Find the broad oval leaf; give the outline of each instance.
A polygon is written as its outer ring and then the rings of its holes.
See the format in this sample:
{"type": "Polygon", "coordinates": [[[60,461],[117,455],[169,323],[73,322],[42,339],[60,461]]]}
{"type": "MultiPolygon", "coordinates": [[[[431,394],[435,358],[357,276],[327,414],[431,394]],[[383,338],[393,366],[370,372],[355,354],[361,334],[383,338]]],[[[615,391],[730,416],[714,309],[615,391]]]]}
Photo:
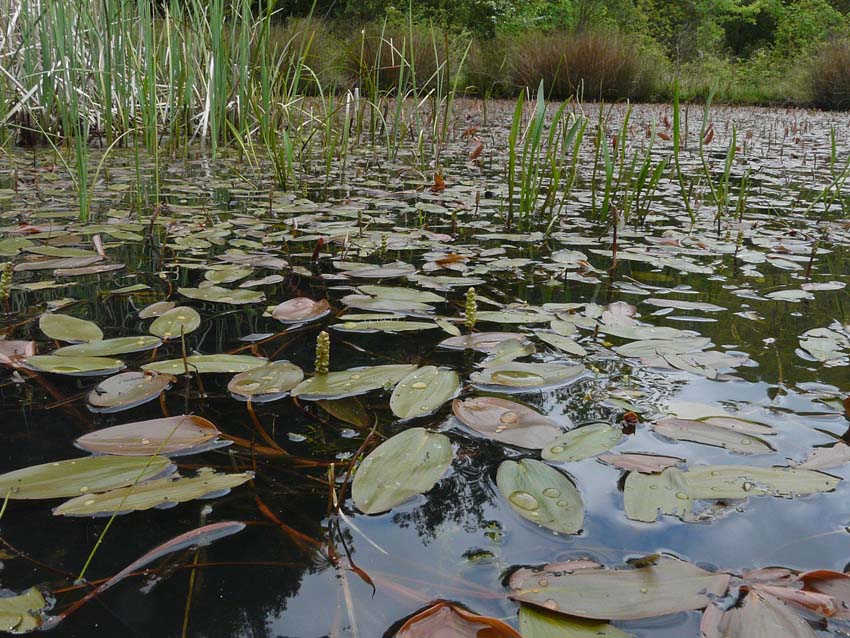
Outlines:
{"type": "Polygon", "coordinates": [[[439,346],[444,348],[458,350],[472,349],[479,352],[490,353],[499,347],[502,342],[510,340],[524,339],[523,335],[517,333],[503,332],[482,332],[465,335],[450,337],[440,342],[439,346]]]}
{"type": "Polygon", "coordinates": [[[478,386],[496,386],[504,390],[509,389],[517,391],[562,385],[577,380],[587,369],[582,365],[569,365],[538,363],[523,363],[511,362],[489,367],[479,372],[473,373],[470,377],[471,382],[478,386]]]}
{"type": "Polygon", "coordinates": [[[563,336],[557,333],[540,331],[539,330],[534,333],[539,339],[552,346],[564,352],[577,356],[586,356],[588,353],[583,347],[567,336],[563,336]]]}
{"type": "Polygon", "coordinates": [[[146,319],[158,317],[175,307],[176,303],[172,301],[164,301],[155,302],[141,309],[138,313],[139,319],[146,319]]]}
{"type": "Polygon", "coordinates": [[[330,313],[330,307],[328,301],[324,299],[317,301],[304,297],[298,297],[286,301],[276,306],[271,313],[273,318],[283,323],[301,323],[314,321],[330,313]]]}
{"type": "Polygon", "coordinates": [[[268,362],[265,358],[246,355],[213,354],[215,355],[194,355],[187,357],[185,361],[181,358],[156,362],[144,365],[141,369],[160,373],[175,374],[185,374],[188,366],[189,373],[239,373],[258,367],[268,362]]]}
{"type": "Polygon", "coordinates": [[[78,447],[90,452],[124,456],[173,455],[195,448],[217,438],[221,433],[211,421],[195,415],[181,415],[129,423],[95,431],[78,438],[74,443],[78,447]]]}
{"type": "Polygon", "coordinates": [[[158,317],[150,326],[148,330],[152,334],[164,340],[179,338],[196,330],[201,325],[201,318],[198,312],[192,308],[187,306],[178,306],[168,310],[158,317]]]}
{"type": "Polygon", "coordinates": [[[0,475],[0,494],[12,499],[45,499],[77,496],[84,493],[96,493],[144,481],[175,469],[168,458],[162,456],[144,457],[92,456],[77,459],[71,459],[33,466],[0,475]]]}
{"type": "Polygon", "coordinates": [[[434,366],[424,366],[413,371],[398,382],[390,398],[390,407],[394,414],[401,419],[409,419],[427,415],[440,408],[444,403],[457,395],[460,389],[460,380],[456,372],[451,370],[434,366]]]}
{"type": "Polygon", "coordinates": [[[288,361],[283,360],[266,363],[267,364],[238,374],[232,378],[227,387],[232,396],[237,399],[257,403],[274,401],[284,397],[303,380],[304,375],[302,369],[288,361]]]}
{"type": "Polygon", "coordinates": [[[110,413],[132,408],[154,399],[171,386],[177,380],[174,376],[151,371],[147,372],[132,371],[120,373],[101,382],[90,392],[87,399],[90,409],[95,412],[110,413]]]}
{"type": "Polygon", "coordinates": [[[684,561],[663,559],[655,565],[633,569],[620,569],[614,570],[589,568],[570,571],[559,571],[556,565],[542,571],[522,570],[514,574],[510,582],[512,590],[509,595],[513,599],[583,618],[619,620],[642,619],[704,608],[709,604],[713,595],[722,595],[728,587],[729,574],[710,573],[684,561]]]}
{"type": "Polygon", "coordinates": [[[122,337],[67,346],[55,350],[52,354],[62,356],[80,356],[103,357],[146,351],[157,347],[162,344],[159,338],[153,336],[141,335],[132,337],[122,337]]]}
{"type": "Polygon", "coordinates": [[[730,451],[742,454],[769,454],[775,450],[766,442],[759,438],[711,423],[691,420],[671,418],[666,418],[658,421],[653,425],[653,430],[660,435],[676,440],[690,441],[708,445],[721,447],[730,451]]]}
{"type": "Polygon", "coordinates": [[[516,630],[497,619],[478,615],[452,603],[440,601],[419,612],[408,619],[395,634],[395,638],[523,638],[516,630]]]}
{"type": "Polygon", "coordinates": [[[72,343],[84,343],[101,340],[103,336],[102,330],[93,322],[62,314],[50,313],[43,313],[39,320],[39,328],[49,338],[72,343]]]}
{"type": "Polygon", "coordinates": [[[74,516],[106,516],[150,509],[156,507],[168,507],[191,500],[208,497],[212,495],[220,496],[225,494],[235,487],[245,483],[253,478],[253,472],[230,474],[220,474],[209,468],[200,468],[196,477],[179,477],[175,475],[142,483],[138,485],[111,490],[103,493],[79,496],[63,503],[53,510],[53,515],[74,516]]]}
{"type": "Polygon", "coordinates": [[[78,376],[96,376],[113,374],[122,370],[125,366],[124,362],[120,360],[101,357],[83,356],[36,355],[26,359],[24,363],[25,367],[40,372],[78,376]]]}
{"type": "Polygon", "coordinates": [[[684,463],[684,459],[659,455],[635,453],[624,453],[620,454],[609,454],[597,456],[597,460],[622,470],[639,472],[644,473],[657,473],[662,471],[668,467],[672,467],[684,463]]]}
{"type": "Polygon", "coordinates": [[[376,514],[389,510],[414,496],[428,491],[445,473],[451,465],[453,454],[451,443],[446,436],[419,428],[412,428],[390,438],[370,453],[357,469],[352,485],[352,497],[357,508],[368,514],[376,514]]]}
{"type": "Polygon", "coordinates": [[[291,391],[292,397],[296,396],[306,400],[325,400],[336,399],[359,395],[381,388],[392,387],[407,375],[415,370],[417,366],[413,365],[380,365],[354,368],[348,370],[313,376],[303,381],[291,391]]]}
{"type": "Polygon", "coordinates": [[[257,303],[261,302],[266,298],[262,292],[245,289],[230,289],[213,285],[211,286],[195,288],[178,288],[178,293],[189,298],[214,303],[221,303],[233,305],[239,305],[257,303]]]}
{"type": "Polygon", "coordinates": [[[542,457],[547,460],[556,461],[576,461],[592,457],[608,450],[616,445],[622,437],[622,430],[605,422],[601,422],[578,427],[561,435],[547,444],[542,451],[542,457]]]}
{"type": "Polygon", "coordinates": [[[367,334],[381,332],[393,333],[400,332],[412,332],[424,330],[435,329],[439,327],[436,323],[417,321],[411,321],[399,319],[388,319],[390,320],[362,321],[346,321],[342,323],[334,324],[330,326],[333,329],[341,332],[362,333],[367,334]]]}
{"type": "Polygon", "coordinates": [[[577,534],[582,528],[584,516],[584,506],[580,495],[572,481],[560,472],[542,462],[532,459],[522,459],[518,462],[508,460],[501,463],[497,472],[497,485],[500,492],[517,514],[543,527],[567,534],[577,534]]]}
{"type": "Polygon", "coordinates": [[[0,597],[0,631],[15,634],[23,634],[35,631],[41,624],[39,613],[48,605],[38,588],[33,587],[23,593],[18,595],[0,597]]]}
{"type": "Polygon", "coordinates": [[[464,400],[455,400],[452,405],[453,413],[462,423],[479,433],[500,442],[530,449],[540,449],[564,431],[562,427],[547,417],[519,403],[496,397],[476,397],[464,400]]]}

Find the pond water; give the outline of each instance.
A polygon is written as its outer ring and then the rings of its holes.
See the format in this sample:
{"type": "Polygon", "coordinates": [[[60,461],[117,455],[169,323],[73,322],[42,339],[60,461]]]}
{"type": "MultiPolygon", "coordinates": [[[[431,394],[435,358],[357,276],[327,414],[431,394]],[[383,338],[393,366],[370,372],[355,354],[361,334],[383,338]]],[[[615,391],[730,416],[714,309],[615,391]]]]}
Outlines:
{"type": "MultiPolygon", "coordinates": [[[[73,444],[82,435],[112,426],[187,413],[209,419],[233,445],[172,458],[182,477],[210,467],[221,473],[254,472],[249,482],[170,507],[95,517],[53,515],[63,499],[8,500],[0,522],[0,585],[11,593],[37,586],[47,599],[46,617],[59,614],[91,589],[73,584],[106,526],[108,530],[84,577],[92,583],[112,576],[156,546],[193,529],[219,521],[242,521],[246,529],[201,548],[172,552],[72,612],[53,632],[65,636],[245,636],[255,637],[392,636],[400,621],[436,600],[451,600],[517,627],[517,609],[507,578],[517,567],[588,558],[610,569],[630,569],[628,561],[657,553],[736,575],[760,567],[844,571],[850,562],[850,456],[842,452],[850,424],[849,225],[850,188],[836,178],[850,149],[850,116],[790,110],[712,108],[715,138],[705,145],[706,175],[699,156],[702,112],[691,106],[681,160],[696,220],[688,215],[671,161],[647,201],[643,226],[630,219],[619,224],[614,265],[612,220],[593,219],[604,184],[590,133],[582,142],[574,188],[548,233],[549,217],[518,219],[506,230],[506,149],[513,104],[457,102],[455,127],[440,156],[445,189],[434,187],[434,168],[417,160],[415,139],[402,143],[397,159],[364,137],[326,173],[322,158],[304,162],[298,191],[277,191],[263,162],[223,153],[214,162],[201,147],[155,160],[118,149],[105,159],[88,224],[77,222],[74,185],[51,151],[17,149],[0,159],[0,255],[16,267],[2,325],[6,340],[34,341],[40,356],[75,341],[63,325],[46,335],[41,317],[48,311],[94,322],[107,339],[151,334],[139,310],[166,299],[198,311],[200,325],[152,350],[116,354],[130,372],[150,363],[196,354],[236,354],[290,361],[312,376],[318,332],[330,334],[330,371],[377,365],[438,366],[458,373],[460,400],[493,395],[534,409],[565,430],[605,422],[608,441],[578,460],[545,460],[576,486],[585,510],[576,534],[558,533],[519,514],[496,484],[502,462],[541,458],[541,451],[497,441],[453,417],[450,391],[427,416],[401,420],[389,407],[391,386],[330,403],[290,396],[248,405],[227,390],[233,373],[176,374],[168,389],[135,407],[98,413],[89,406],[92,389],[117,371],[85,376],[49,371],[54,361],[11,356],[2,372],[0,473],[88,455],[73,444]],[[683,498],[694,511],[678,516],[659,512],[655,523],[626,513],[630,474],[597,457],[604,454],[643,453],[677,458],[680,470],[711,466],[783,467],[801,463],[817,448],[836,457],[820,467],[829,490],[775,489],[738,469],[746,498],[683,498]],[[427,428],[449,437],[451,466],[425,491],[369,516],[351,499],[349,472],[383,440],[411,428],[427,428]],[[475,287],[476,331],[516,333],[493,353],[441,347],[442,341],[463,333],[467,290],[475,287]],[[330,313],[305,322],[284,323],[271,316],[271,308],[297,296],[330,302],[330,313]],[[720,183],[733,126],[738,146],[729,176],[730,210],[718,220],[710,190],[720,183]],[[581,364],[560,381],[524,364],[581,364]],[[370,312],[423,326],[358,325],[370,312]],[[337,511],[330,486],[344,496],[337,511]],[[749,187],[738,212],[742,178],[749,187]],[[384,287],[429,293],[418,297],[384,287]]],[[[631,115],[621,168],[656,135],[650,158],[671,159],[670,107],[638,105],[631,115]]],[[[700,611],[614,622],[627,635],[669,637],[699,636],[700,611]]],[[[817,635],[839,635],[847,622],[801,612],[817,635]]],[[[626,108],[605,109],[609,132],[618,130],[626,108]]],[[[625,207],[623,187],[612,198],[612,210],[625,207]]],[[[585,107],[593,128],[598,107],[585,107]]]]}

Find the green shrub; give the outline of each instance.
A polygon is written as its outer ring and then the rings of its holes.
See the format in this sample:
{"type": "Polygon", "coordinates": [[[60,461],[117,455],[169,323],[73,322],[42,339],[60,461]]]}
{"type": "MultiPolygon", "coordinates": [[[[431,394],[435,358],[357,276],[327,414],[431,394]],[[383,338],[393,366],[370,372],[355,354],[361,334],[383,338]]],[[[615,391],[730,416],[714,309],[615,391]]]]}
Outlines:
{"type": "Polygon", "coordinates": [[[534,87],[543,79],[548,96],[559,100],[576,94],[588,100],[612,100],[624,98],[644,100],[651,96],[654,83],[653,72],[636,41],[615,31],[590,30],[578,33],[560,32],[543,33],[529,32],[516,37],[507,58],[506,70],[509,84],[517,88],[534,87]]]}
{"type": "Polygon", "coordinates": [[[817,53],[811,58],[804,72],[804,81],[810,102],[814,105],[824,109],[845,110],[850,110],[850,40],[838,40],[823,45],[817,53]]]}
{"type": "Polygon", "coordinates": [[[291,68],[294,63],[303,57],[303,63],[307,67],[302,74],[302,82],[301,91],[312,94],[317,93],[317,81],[324,92],[340,87],[346,88],[350,81],[345,68],[345,44],[334,33],[330,25],[320,18],[289,18],[285,22],[273,23],[270,33],[270,42],[273,53],[272,58],[291,68]]]}

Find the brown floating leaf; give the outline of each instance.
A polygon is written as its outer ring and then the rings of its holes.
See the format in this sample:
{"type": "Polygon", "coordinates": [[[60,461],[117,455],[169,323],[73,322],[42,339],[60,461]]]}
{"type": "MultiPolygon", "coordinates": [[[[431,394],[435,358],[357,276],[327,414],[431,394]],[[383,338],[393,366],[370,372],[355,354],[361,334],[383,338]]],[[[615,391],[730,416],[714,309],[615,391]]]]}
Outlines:
{"type": "Polygon", "coordinates": [[[395,638],[522,638],[520,634],[510,626],[495,618],[477,615],[453,603],[440,601],[409,618],[395,634],[395,638]]]}
{"type": "Polygon", "coordinates": [[[850,446],[843,442],[839,442],[835,444],[827,447],[820,447],[813,449],[804,461],[798,464],[792,463],[793,466],[803,469],[820,470],[832,468],[840,466],[850,461],[850,446]]]}
{"type": "Polygon", "coordinates": [[[564,431],[551,419],[519,403],[495,397],[475,397],[465,400],[455,400],[452,405],[452,410],[456,418],[475,431],[497,441],[530,449],[540,449],[564,431]]]}
{"type": "Polygon", "coordinates": [[[110,413],[132,408],[154,399],[171,386],[177,380],[173,375],[163,373],[131,371],[120,373],[106,379],[97,385],[89,394],[87,399],[91,410],[95,412],[110,413]]]}
{"type": "Polygon", "coordinates": [[[653,430],[660,435],[673,439],[689,441],[716,446],[741,454],[767,454],[773,452],[773,448],[762,439],[735,430],[718,424],[692,420],[673,418],[665,418],[656,422],[653,426],[653,430]]]}
{"type": "Polygon", "coordinates": [[[15,367],[19,366],[21,358],[27,358],[36,354],[36,344],[32,341],[12,341],[0,340],[0,365],[7,365],[15,367]]]}
{"type": "Polygon", "coordinates": [[[828,570],[816,570],[803,573],[798,578],[803,583],[806,590],[824,594],[830,596],[835,600],[837,607],[834,617],[846,620],[850,619],[850,574],[828,570]]]}
{"type": "Polygon", "coordinates": [[[727,589],[730,575],[721,573],[710,573],[686,562],[672,559],[663,559],[655,565],[636,569],[620,569],[614,570],[586,568],[567,570],[557,564],[548,566],[541,571],[519,570],[510,579],[511,591],[509,595],[513,599],[584,618],[618,620],[639,619],[704,608],[709,604],[712,595],[722,595],[727,589]]]}
{"type": "Polygon", "coordinates": [[[284,323],[301,323],[315,320],[328,314],[330,310],[328,301],[324,299],[317,302],[305,297],[298,297],[286,301],[276,306],[272,311],[272,317],[284,323]]]}
{"type": "Polygon", "coordinates": [[[434,178],[434,183],[430,189],[433,192],[438,193],[444,191],[446,188],[446,184],[444,180],[440,174],[435,173],[434,178]]]}
{"type": "Polygon", "coordinates": [[[706,614],[707,620],[716,622],[704,622],[702,627],[703,637],[712,638],[816,638],[816,634],[807,622],[794,613],[779,600],[763,592],[752,591],[747,596],[742,607],[729,610],[723,613],[706,614]]]}
{"type": "Polygon", "coordinates": [[[135,422],[108,428],[84,435],[75,441],[76,446],[91,452],[128,456],[142,456],[154,454],[175,454],[201,445],[216,438],[220,433],[214,424],[202,417],[191,415],[181,415],[157,419],[135,422]]]}

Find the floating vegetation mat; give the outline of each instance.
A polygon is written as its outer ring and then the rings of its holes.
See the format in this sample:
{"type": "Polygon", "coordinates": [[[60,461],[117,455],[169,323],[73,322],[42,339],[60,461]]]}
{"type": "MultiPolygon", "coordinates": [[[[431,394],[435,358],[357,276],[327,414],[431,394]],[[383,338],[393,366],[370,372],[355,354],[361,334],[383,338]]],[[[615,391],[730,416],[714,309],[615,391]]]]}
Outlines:
{"type": "Polygon", "coordinates": [[[850,633],[850,501],[846,479],[850,476],[850,247],[847,116],[778,110],[691,111],[674,122],[670,106],[547,108],[543,100],[514,105],[459,101],[437,163],[429,163],[432,140],[398,131],[396,154],[366,135],[330,158],[304,148],[293,190],[277,190],[269,167],[255,154],[221,149],[214,163],[202,147],[156,161],[115,147],[96,174],[89,222],[77,221],[75,186],[49,151],[11,150],[0,173],[2,453],[0,457],[0,631],[22,634],[55,626],[76,636],[141,635],[339,637],[809,637],[850,633]]]}

